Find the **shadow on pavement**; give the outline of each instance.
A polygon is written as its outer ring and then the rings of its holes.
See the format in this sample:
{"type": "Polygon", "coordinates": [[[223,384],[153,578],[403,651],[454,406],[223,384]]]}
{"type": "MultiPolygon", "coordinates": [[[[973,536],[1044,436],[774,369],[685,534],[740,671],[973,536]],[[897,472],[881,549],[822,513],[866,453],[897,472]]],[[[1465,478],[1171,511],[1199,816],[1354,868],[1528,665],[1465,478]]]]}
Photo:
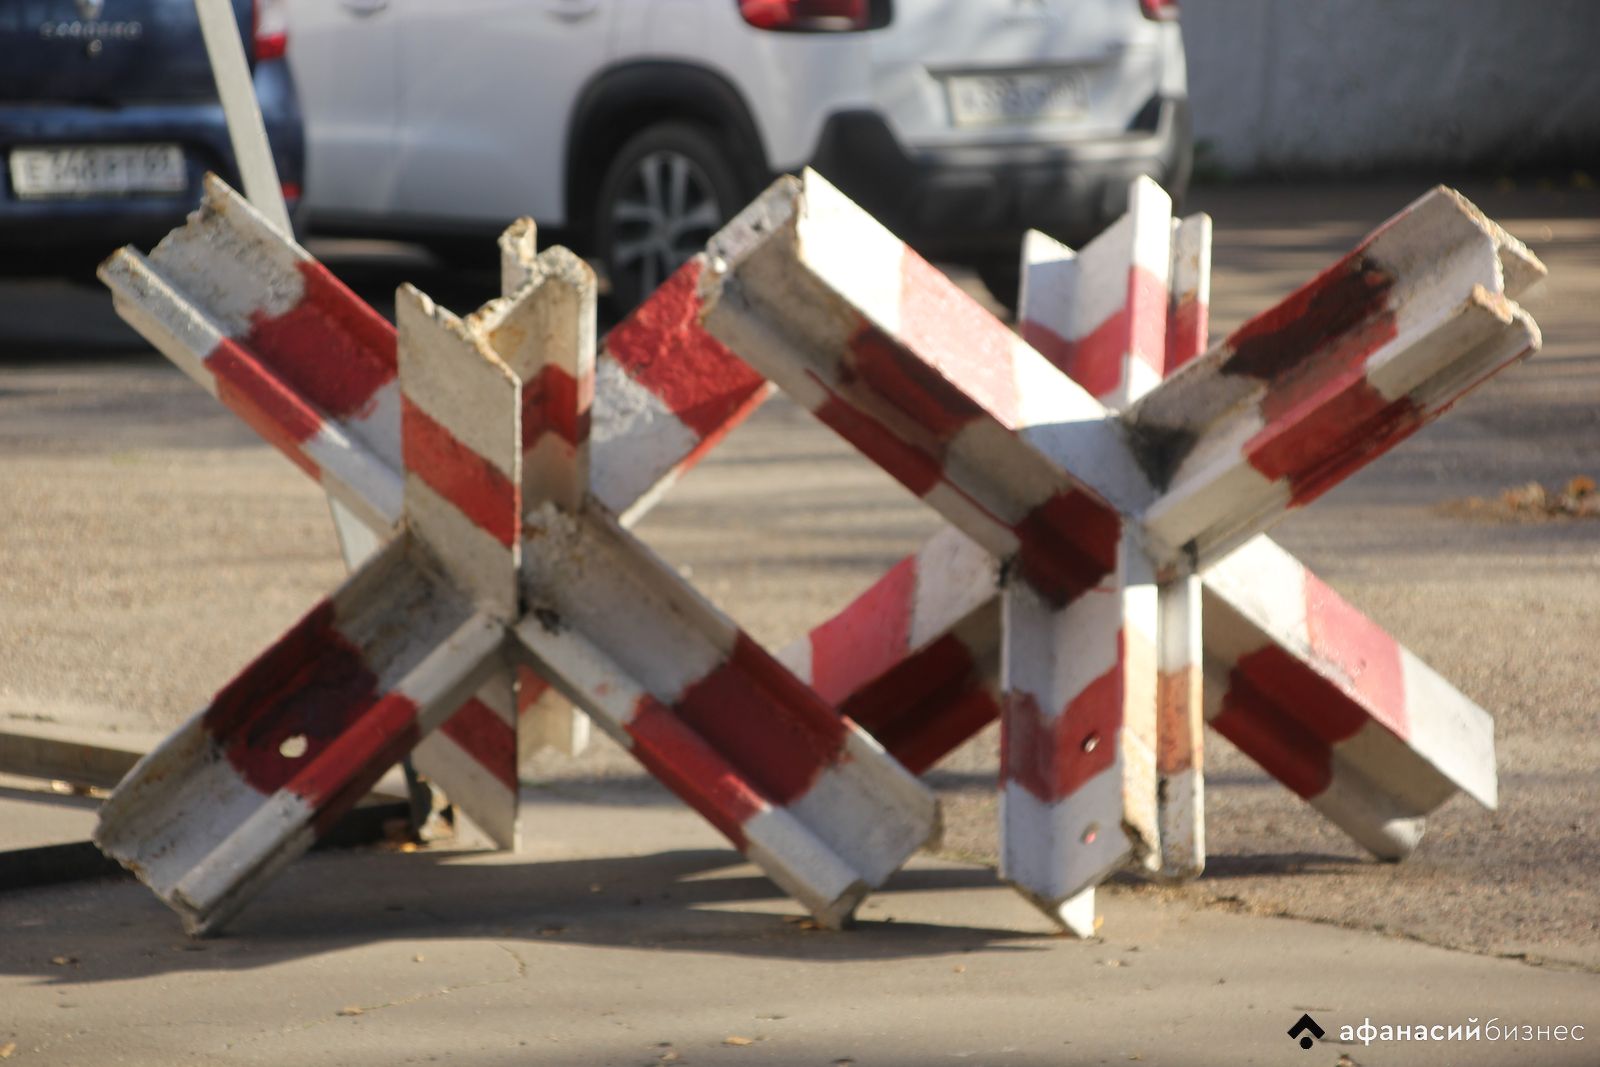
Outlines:
{"type": "MultiPolygon", "coordinates": [[[[1041,951],[1048,937],[992,928],[872,920],[870,899],[857,925],[846,933],[815,929],[773,883],[754,873],[732,850],[675,850],[642,856],[553,861],[463,862],[486,854],[365,852],[307,857],[274,882],[219,938],[185,941],[176,918],[143,887],[129,881],[104,881],[0,897],[0,925],[8,930],[0,951],[0,973],[33,976],[51,984],[70,986],[201,970],[222,972],[253,969],[377,942],[479,939],[655,949],[822,962],[929,957],[961,952],[1041,951]]],[[[910,893],[999,886],[994,871],[967,867],[919,867],[898,873],[884,892],[910,893]]]]}

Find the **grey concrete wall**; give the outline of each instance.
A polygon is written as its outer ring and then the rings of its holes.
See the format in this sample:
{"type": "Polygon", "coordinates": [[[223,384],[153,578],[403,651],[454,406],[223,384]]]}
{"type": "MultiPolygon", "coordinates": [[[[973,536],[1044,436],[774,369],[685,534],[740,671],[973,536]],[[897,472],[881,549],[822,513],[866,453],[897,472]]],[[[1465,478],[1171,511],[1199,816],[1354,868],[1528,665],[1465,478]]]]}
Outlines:
{"type": "Polygon", "coordinates": [[[1183,0],[1181,7],[1201,163],[1235,174],[1292,174],[1473,167],[1496,171],[1543,164],[1574,164],[1600,158],[1600,0],[1183,0]]]}

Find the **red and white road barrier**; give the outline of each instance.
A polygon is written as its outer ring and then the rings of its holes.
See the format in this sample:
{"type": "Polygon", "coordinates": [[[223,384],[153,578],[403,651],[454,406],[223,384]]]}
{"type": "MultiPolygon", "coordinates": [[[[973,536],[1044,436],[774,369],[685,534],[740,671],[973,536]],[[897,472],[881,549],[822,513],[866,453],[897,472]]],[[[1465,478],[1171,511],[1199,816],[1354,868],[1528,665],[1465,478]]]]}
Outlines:
{"type": "Polygon", "coordinates": [[[531,514],[525,589],[530,611],[514,631],[532,665],[634,754],[655,776],[695,808],[826,925],[843,925],[869,889],[880,884],[938,830],[933,796],[874,741],[756,644],[601,510],[572,514],[549,506],[531,514]]]}
{"type": "MultiPolygon", "coordinates": [[[[1009,804],[1003,850],[1018,887],[1069,926],[1081,926],[1081,893],[1128,855],[1149,865],[1193,869],[1203,853],[1196,806],[1173,805],[1170,821],[1183,842],[1160,859],[1158,829],[1138,779],[1155,759],[1159,700],[1178,700],[1168,734],[1198,756],[1194,572],[1403,438],[1485,376],[1532,350],[1539,342],[1531,320],[1507,298],[1543,266],[1467,203],[1437,191],[1395,217],[1356,254],[1200,360],[1192,360],[1204,288],[1172,264],[1203,256],[1203,233],[1175,229],[1136,189],[1132,267],[1123,266],[1130,309],[1118,342],[1079,343],[1082,374],[1103,361],[1115,367],[1108,391],[1134,402],[1122,419],[1013,337],[816,175],[781,182],[713,241],[714,271],[704,282],[711,331],[968,534],[1012,563],[1017,583],[1006,595],[1007,768],[1022,768],[1051,784],[1041,805],[1009,804]],[[1139,399],[1139,390],[1160,379],[1170,336],[1178,372],[1139,399]],[[1117,655],[1075,653],[1115,635],[1117,655]],[[1279,481],[1263,490],[1260,466],[1271,456],[1279,481]],[[1177,297],[1140,274],[1180,279],[1177,297]],[[1377,439],[1341,432],[1341,412],[1377,439]],[[1083,622],[1101,597],[1118,609],[1083,622]],[[1095,782],[1091,770],[1119,772],[1095,782]]],[[[1060,320],[1065,346],[1093,334],[1094,311],[1060,320]]],[[[1181,751],[1161,761],[1169,787],[1187,768],[1181,751]]]]}
{"type": "Polygon", "coordinates": [[[995,557],[954,528],[945,527],[832,618],[777,652],[775,656],[830,704],[859,724],[911,773],[920,775],[999,715],[999,567],[995,557]]]}
{"type": "MultiPolygon", "coordinates": [[[[1536,328],[1508,298],[1543,271],[1538,261],[1458,197],[1436,192],[1383,228],[1351,258],[1202,358],[1208,232],[1202,219],[1173,223],[1160,190],[1140,185],[1125,224],[1078,255],[1030,243],[1028,323],[1086,389],[990,319],[824,183],[808,175],[806,188],[784,183],[742,215],[592,358],[592,279],[561,251],[534,256],[531,223],[512,228],[501,243],[508,295],[463,322],[409,292],[398,303],[411,355],[353,406],[302,364],[326,331],[377,330],[348,293],[317,280],[303,252],[262,229],[224,190],[147,261],[125,252],[104,268],[125,315],[378,529],[409,529],[385,554],[417,569],[434,597],[510,627],[524,656],[827,922],[837,924],[936,827],[931,797],[834,703],[874,724],[906,765],[922,770],[994,714],[993,663],[1004,647],[1005,874],[1056,919],[1084,933],[1092,926],[1092,886],[1124,860],[1181,876],[1203,861],[1199,798],[1199,646],[1203,626],[1207,717],[1320,809],[1380,855],[1404,855],[1425,814],[1457,788],[1493,803],[1492,735],[1484,714],[1299,569],[1302,612],[1248,600],[1271,543],[1246,543],[1243,592],[1231,588],[1229,549],[1379,452],[1537,340],[1536,328]],[[632,538],[611,513],[631,518],[765,396],[768,387],[715,339],[721,335],[965,532],[943,535],[781,658],[769,657],[632,538]],[[264,287],[244,272],[218,291],[207,257],[243,251],[269,261],[264,287]],[[1327,436],[1342,410],[1383,431],[1378,443],[1327,436]],[[1321,717],[1310,723],[1289,694],[1316,686],[1321,717]],[[1367,662],[1395,662],[1402,685],[1375,686],[1367,662]],[[1273,456],[1290,491],[1249,482],[1273,456]],[[1002,572],[1011,578],[999,627],[992,593],[1002,572]],[[764,716],[729,716],[730,698],[766,708],[764,716]],[[1214,560],[1202,603],[1195,563],[1214,560]],[[1041,305],[1053,273],[1060,306],[1041,305]]],[[[469,800],[503,836],[516,823],[511,708],[553,700],[531,672],[463,653],[447,665],[483,688],[436,738],[469,800]]],[[[273,845],[252,815],[249,834],[183,836],[195,869],[166,869],[164,890],[199,928],[212,927],[300,845],[316,822],[288,823],[273,845]],[[205,849],[250,858],[234,885],[205,849]],[[202,908],[178,903],[185,877],[211,887],[202,908]]],[[[436,699],[391,736],[364,726],[365,760],[391,759],[444,718],[436,699]]],[[[344,798],[373,772],[367,761],[317,761],[324,795],[344,798]]],[[[340,630],[363,663],[392,674],[386,655],[340,630]]],[[[128,787],[124,806],[159,786],[156,773],[128,787]]],[[[365,619],[353,577],[344,611],[365,619]]],[[[261,811],[286,801],[257,790],[261,811]]]]}
{"type": "Polygon", "coordinates": [[[128,866],[181,916],[190,932],[203,933],[220,927],[282,867],[307,849],[431,728],[457,708],[497,666],[504,626],[436,578],[410,536],[394,540],[221,691],[208,706],[137,765],[102,806],[94,840],[107,854],[128,866]]]}
{"type": "MultiPolygon", "coordinates": [[[[491,816],[484,828],[506,832],[493,816],[515,800],[504,771],[516,754],[505,733],[510,676],[499,653],[512,625],[528,661],[633,748],[650,769],[694,805],[826,923],[842,925],[860,901],[938,829],[934,798],[880,746],[746,637],[632,538],[588,490],[592,338],[593,277],[581,261],[558,249],[530,259],[521,233],[510,234],[505,274],[519,289],[462,321],[407,286],[397,296],[402,533],[320,613],[352,623],[298,629],[218,700],[228,713],[206,712],[123,785],[101,831],[107,849],[144,875],[196,930],[213,929],[312,839],[323,818],[350,801],[481,686],[442,737],[439,765],[468,779],[462,798],[491,816]],[[317,791],[242,774],[213,782],[214,749],[231,749],[238,763],[302,758],[303,753],[260,749],[283,714],[313,717],[330,695],[321,670],[331,647],[338,670],[360,682],[319,728],[316,740],[341,758],[310,757],[317,791]],[[224,798],[219,811],[191,813],[188,807],[210,792],[224,798]],[[420,658],[428,674],[391,700],[389,681],[405,687],[420,658]],[[208,749],[192,743],[208,726],[220,738],[208,749]]],[[[142,298],[160,273],[130,252],[107,266],[136,320],[157,321],[142,298]]],[[[712,401],[735,413],[759,399],[764,386],[741,367],[712,401]]],[[[319,407],[266,367],[258,374],[292,410],[322,415],[319,407]]],[[[208,315],[169,284],[154,307],[204,323],[208,315]]],[[[664,366],[643,370],[651,395],[688,396],[664,366]]],[[[350,438],[350,461],[382,470],[388,465],[366,439],[350,438]]],[[[733,359],[709,344],[701,370],[733,359]]],[[[349,480],[340,487],[371,513],[379,512],[349,480]]],[[[691,324],[698,297],[681,303],[679,322],[691,324]]],[[[162,245],[169,250],[194,238],[192,226],[162,245]]],[[[658,462],[665,453],[654,447],[640,463],[658,462]]]]}
{"type": "MultiPolygon", "coordinates": [[[[570,356],[571,342],[552,322],[539,322],[552,306],[574,312],[582,302],[586,277],[591,310],[594,284],[588,274],[562,262],[567,271],[533,279],[516,297],[492,305],[492,315],[465,323],[407,284],[396,293],[402,404],[402,444],[409,529],[431,546],[450,580],[508,624],[519,612],[518,573],[521,557],[523,496],[530,479],[529,459],[544,459],[538,485],[569,490],[573,480],[549,471],[550,451],[529,449],[530,427],[541,427],[541,380],[525,390],[518,370],[529,354],[503,338],[548,337],[557,357],[570,356]]],[[[504,664],[439,730],[423,738],[414,752],[414,767],[441,786],[453,803],[498,844],[513,848],[517,840],[518,784],[517,679],[504,664]]],[[[568,464],[581,463],[581,453],[567,453],[568,464]]]]}
{"type": "MultiPolygon", "coordinates": [[[[384,540],[393,536],[402,509],[401,423],[394,328],[219,180],[209,176],[201,209],[146,257],[129,248],[118,252],[101,268],[120,314],[189,375],[228,405],[384,540]]],[[[694,262],[618,327],[599,360],[598,375],[609,387],[593,405],[595,370],[573,374],[580,354],[593,352],[593,319],[580,314],[549,378],[530,394],[530,478],[568,463],[573,479],[588,466],[597,499],[630,519],[642,513],[670,483],[768,395],[770,387],[699,328],[694,262]],[[548,417],[571,394],[576,418],[594,426],[593,460],[576,455],[577,428],[548,417]]],[[[573,753],[586,744],[588,723],[536,678],[513,682],[520,719],[509,735],[492,723],[505,684],[489,687],[462,709],[461,721],[421,746],[417,764],[500,845],[515,845],[515,771],[507,772],[508,744],[527,755],[546,744],[573,753]]],[[[531,220],[520,220],[502,237],[502,272],[507,300],[558,267],[538,264],[531,220]]],[[[506,349],[519,328],[518,322],[496,335],[506,349]]]]}
{"type": "Polygon", "coordinates": [[[1079,253],[1035,231],[1026,237],[1023,253],[1024,274],[1018,328],[1023,338],[1063,372],[1112,409],[1121,409],[1158,384],[1166,376],[1173,233],[1170,198],[1152,179],[1143,178],[1131,183],[1128,211],[1079,253]]]}
{"type": "Polygon", "coordinates": [[[1215,729],[1374,854],[1394,861],[1408,856],[1421,836],[1423,818],[1459,790],[1492,809],[1498,800],[1491,717],[1272,542],[1260,536],[1205,571],[1206,718],[1215,729]]]}
{"type": "Polygon", "coordinates": [[[207,176],[205,201],[185,226],[173,232],[146,258],[130,248],[115,253],[100,269],[120,315],[169,358],[344,504],[368,527],[388,538],[401,516],[400,411],[394,329],[303,250],[292,243],[215,176],[207,176]]]}
{"type": "Polygon", "coordinates": [[[772,387],[702,328],[699,282],[707,261],[703,254],[690,260],[624,321],[607,333],[597,371],[593,495],[628,525],[649,509],[686,469],[699,460],[768,396],[772,387]]]}
{"type": "Polygon", "coordinates": [[[1544,271],[1528,250],[1449,189],[1430,192],[1378,229],[1350,254],[1274,308],[1251,321],[1131,408],[1126,420],[1165,489],[1143,518],[1154,549],[1168,561],[1187,555],[1206,563],[1242,543],[1290,509],[1303,506],[1441,414],[1464,392],[1539,346],[1538,326],[1510,298],[1544,271]]]}
{"type": "Polygon", "coordinates": [[[398,356],[405,531],[221,692],[209,706],[131,772],[102,810],[96,840],[107,853],[130,867],[179,913],[193,933],[214,929],[368,791],[389,767],[456,711],[479,685],[507,671],[499,654],[507,626],[519,610],[518,575],[521,546],[521,387],[511,370],[456,318],[407,286],[398,295],[401,344],[398,356]]]}
{"type": "MultiPolygon", "coordinates": [[[[1127,213],[1078,253],[1035,231],[1024,242],[1019,332],[1062,371],[1114,412],[1123,410],[1204,351],[1208,313],[1211,225],[1206,215],[1174,220],[1170,196],[1147,176],[1131,182],[1127,213]]],[[[1198,876],[1204,864],[1200,602],[1194,577],[1185,575],[1154,586],[1153,620],[1147,627],[1157,661],[1155,694],[1156,812],[1159,846],[1153,865],[1165,878],[1198,876]]]]}
{"type": "MultiPolygon", "coordinates": [[[[1140,510],[1155,494],[1102,405],[819,178],[808,173],[804,187],[782,182],[719,235],[711,249],[726,266],[706,321],[711,331],[975,540],[1009,560],[1022,580],[1006,597],[1002,873],[1054,918],[1083,934],[1093,927],[1081,896],[1131,856],[1152,863],[1159,847],[1155,821],[1155,576],[1125,537],[1123,513],[1140,510]]],[[[1164,328],[1165,294],[1157,307],[1164,328]]]]}

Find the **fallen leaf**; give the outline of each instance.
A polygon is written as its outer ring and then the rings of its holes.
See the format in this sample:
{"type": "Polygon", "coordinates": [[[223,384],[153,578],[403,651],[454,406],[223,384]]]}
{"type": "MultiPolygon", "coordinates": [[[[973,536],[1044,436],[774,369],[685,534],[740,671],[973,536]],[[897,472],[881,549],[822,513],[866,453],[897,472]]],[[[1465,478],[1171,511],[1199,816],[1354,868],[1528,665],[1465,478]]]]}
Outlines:
{"type": "Polygon", "coordinates": [[[749,1038],[735,1035],[731,1035],[723,1039],[723,1044],[737,1047],[748,1046],[754,1043],[754,1040],[749,1038]]]}
{"type": "Polygon", "coordinates": [[[1509,489],[1502,492],[1502,501],[1510,509],[1516,511],[1543,511],[1546,505],[1546,491],[1539,482],[1530,482],[1523,486],[1509,489]]]}
{"type": "Polygon", "coordinates": [[[845,1058],[836,1059],[832,1064],[832,1067],[852,1067],[856,1061],[852,1058],[845,1057],[845,1058]]]}
{"type": "Polygon", "coordinates": [[[957,965],[953,967],[954,973],[960,974],[965,973],[966,969],[965,965],[957,965]]]}
{"type": "Polygon", "coordinates": [[[419,954],[413,956],[413,962],[420,963],[425,962],[425,957],[419,954]]]}
{"type": "Polygon", "coordinates": [[[681,1059],[681,1055],[675,1050],[670,1050],[659,1055],[659,1062],[666,1063],[676,1062],[681,1059]]]}
{"type": "Polygon", "coordinates": [[[54,965],[59,966],[64,966],[75,965],[79,963],[79,958],[66,955],[58,955],[51,958],[50,962],[54,965]]]}
{"type": "Polygon", "coordinates": [[[338,1010],[337,1015],[343,1017],[358,1016],[364,1014],[364,1009],[358,1006],[348,1006],[338,1010]]]}
{"type": "Polygon", "coordinates": [[[0,1060],[8,1059],[16,1052],[18,1045],[14,1042],[9,1042],[0,1046],[0,1060]]]}
{"type": "Polygon", "coordinates": [[[1594,493],[1598,487],[1595,479],[1587,476],[1577,476],[1568,481],[1567,492],[1574,496],[1582,496],[1594,493]]]}

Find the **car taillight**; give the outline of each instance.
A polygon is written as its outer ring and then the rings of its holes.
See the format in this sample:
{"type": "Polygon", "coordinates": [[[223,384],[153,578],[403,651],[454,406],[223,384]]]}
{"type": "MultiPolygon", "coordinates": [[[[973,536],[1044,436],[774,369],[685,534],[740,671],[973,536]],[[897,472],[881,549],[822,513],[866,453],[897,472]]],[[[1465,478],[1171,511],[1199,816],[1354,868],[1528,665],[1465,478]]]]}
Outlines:
{"type": "Polygon", "coordinates": [[[1174,20],[1178,18],[1179,12],[1179,0],[1140,0],[1141,9],[1146,18],[1154,20],[1174,20]]]}
{"type": "Polygon", "coordinates": [[[282,58],[286,55],[287,43],[288,16],[284,0],[253,0],[253,29],[254,57],[257,62],[282,58]]]}
{"type": "Polygon", "coordinates": [[[747,23],[760,29],[791,31],[844,31],[866,29],[871,23],[871,0],[738,0],[741,15],[747,23]]]}

